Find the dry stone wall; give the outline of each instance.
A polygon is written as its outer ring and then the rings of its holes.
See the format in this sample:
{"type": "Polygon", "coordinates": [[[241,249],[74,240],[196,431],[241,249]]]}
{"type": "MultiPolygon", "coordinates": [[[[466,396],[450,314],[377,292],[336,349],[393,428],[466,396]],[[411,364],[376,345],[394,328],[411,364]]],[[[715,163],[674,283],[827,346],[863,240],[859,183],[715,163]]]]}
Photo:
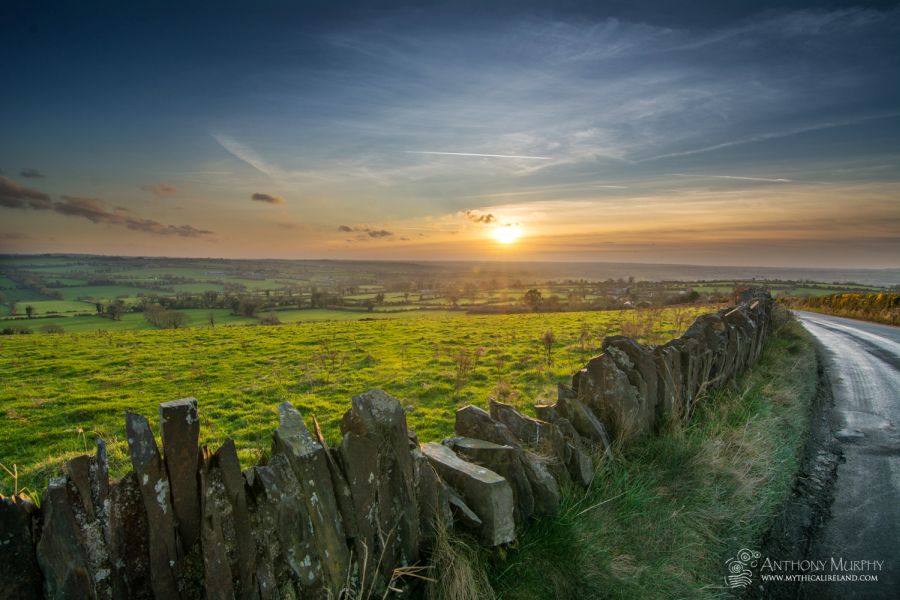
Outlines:
{"type": "Polygon", "coordinates": [[[381,597],[405,568],[426,563],[428,550],[440,527],[468,529],[486,546],[509,544],[529,518],[557,513],[564,486],[588,486],[599,462],[611,458],[613,440],[653,435],[672,421],[688,419],[699,397],[743,372],[758,359],[769,333],[772,302],[768,294],[752,290],[733,308],[699,317],[682,337],[652,348],[619,335],[605,339],[602,354],[588,362],[559,393],[556,404],[535,406],[536,419],[500,402],[490,402],[488,411],[471,405],[457,410],[454,437],[422,444],[408,428],[400,402],[378,389],[355,396],[342,422],[341,445],[329,449],[315,421],[311,432],[299,411],[287,401],[279,406],[279,422],[266,463],[241,470],[234,444],[230,440],[214,451],[199,444],[198,402],[191,398],[160,404],[161,450],[145,417],[129,412],[124,417],[133,470],[116,482],[109,479],[105,445],[98,439],[96,455],[70,459],[63,475],[50,481],[39,509],[24,496],[0,498],[0,596],[9,598],[146,599],[203,598],[244,600],[381,597]]]}

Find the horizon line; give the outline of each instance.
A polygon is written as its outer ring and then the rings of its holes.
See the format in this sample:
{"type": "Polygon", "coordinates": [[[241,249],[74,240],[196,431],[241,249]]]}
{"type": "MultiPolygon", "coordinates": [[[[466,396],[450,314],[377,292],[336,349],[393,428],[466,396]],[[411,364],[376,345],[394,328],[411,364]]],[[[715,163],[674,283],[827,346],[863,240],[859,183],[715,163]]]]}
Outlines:
{"type": "Polygon", "coordinates": [[[77,252],[46,252],[30,253],[0,252],[0,258],[8,257],[49,256],[75,256],[119,258],[195,260],[250,261],[313,261],[391,263],[482,263],[551,264],[572,264],[631,265],[712,268],[758,269],[781,270],[824,270],[887,271],[900,270],[900,265],[893,267],[811,266],[776,266],[754,265],[678,263],[627,261],[571,260],[517,260],[513,259],[495,260],[469,259],[364,259],[319,257],[315,258],[284,258],[268,257],[254,258],[246,257],[242,258],[207,256],[177,256],[134,254],[101,254],[77,252]]]}

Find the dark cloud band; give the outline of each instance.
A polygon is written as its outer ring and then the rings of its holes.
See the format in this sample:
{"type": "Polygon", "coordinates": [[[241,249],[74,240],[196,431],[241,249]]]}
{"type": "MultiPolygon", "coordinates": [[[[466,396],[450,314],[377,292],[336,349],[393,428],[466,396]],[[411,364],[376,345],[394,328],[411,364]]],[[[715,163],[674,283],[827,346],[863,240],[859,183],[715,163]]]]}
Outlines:
{"type": "Polygon", "coordinates": [[[265,193],[261,193],[257,192],[252,194],[251,200],[271,204],[280,204],[284,203],[284,199],[279,196],[265,193]]]}
{"type": "Polygon", "coordinates": [[[0,176],[0,206],[17,209],[48,210],[67,216],[87,219],[93,223],[101,223],[125,227],[131,230],[166,236],[199,237],[212,234],[212,231],[197,228],[190,225],[167,225],[154,220],[141,217],[122,207],[116,207],[110,210],[101,199],[72,196],[61,196],[59,201],[52,201],[48,194],[22,186],[7,178],[0,176]]]}

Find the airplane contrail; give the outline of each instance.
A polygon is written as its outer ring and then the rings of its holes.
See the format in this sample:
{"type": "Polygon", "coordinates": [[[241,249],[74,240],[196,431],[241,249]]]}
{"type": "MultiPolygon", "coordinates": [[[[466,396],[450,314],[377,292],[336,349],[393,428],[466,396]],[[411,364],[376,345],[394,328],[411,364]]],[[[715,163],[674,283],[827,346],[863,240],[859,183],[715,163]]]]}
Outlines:
{"type": "Polygon", "coordinates": [[[679,177],[714,178],[715,179],[743,180],[750,181],[756,181],[778,183],[792,183],[795,181],[784,178],[776,178],[758,177],[744,176],[722,175],[690,174],[677,173],[672,174],[679,177]]]}
{"type": "Polygon", "coordinates": [[[553,160],[552,157],[531,156],[515,155],[488,154],[474,153],[449,152],[429,151],[407,151],[405,153],[417,154],[434,155],[459,156],[472,157],[506,158],[538,160],[553,160]]]}

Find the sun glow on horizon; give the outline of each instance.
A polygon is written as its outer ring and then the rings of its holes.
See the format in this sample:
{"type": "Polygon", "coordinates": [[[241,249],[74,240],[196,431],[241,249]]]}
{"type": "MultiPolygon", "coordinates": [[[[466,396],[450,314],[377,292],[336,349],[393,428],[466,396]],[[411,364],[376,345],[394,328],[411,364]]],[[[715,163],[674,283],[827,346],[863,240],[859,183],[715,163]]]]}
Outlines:
{"type": "Polygon", "coordinates": [[[522,231],[520,227],[516,225],[504,225],[496,228],[493,232],[493,237],[500,243],[506,245],[512,244],[520,238],[522,234],[522,231]]]}

